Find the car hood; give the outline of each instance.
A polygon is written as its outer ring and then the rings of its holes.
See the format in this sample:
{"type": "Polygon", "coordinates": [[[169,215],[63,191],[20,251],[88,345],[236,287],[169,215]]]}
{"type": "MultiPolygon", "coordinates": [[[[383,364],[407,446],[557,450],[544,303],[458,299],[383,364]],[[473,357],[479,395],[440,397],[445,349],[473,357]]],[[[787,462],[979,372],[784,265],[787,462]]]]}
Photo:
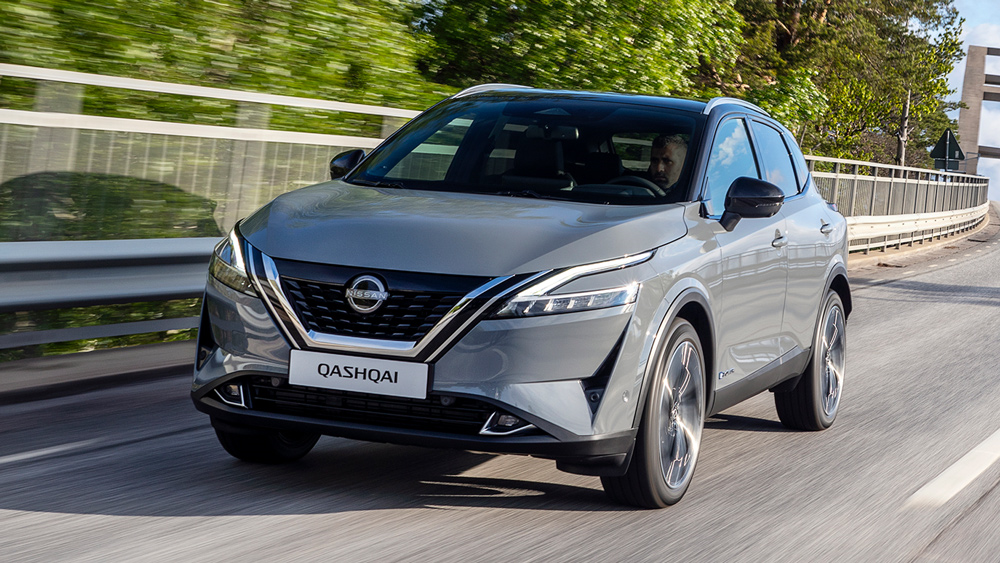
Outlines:
{"type": "Polygon", "coordinates": [[[489,195],[361,187],[334,180],[284,194],[250,216],[239,226],[242,234],[252,246],[275,258],[366,268],[463,275],[492,276],[533,272],[606,260],[645,251],[676,240],[685,234],[684,207],[673,203],[650,206],[615,206],[489,195]]]}

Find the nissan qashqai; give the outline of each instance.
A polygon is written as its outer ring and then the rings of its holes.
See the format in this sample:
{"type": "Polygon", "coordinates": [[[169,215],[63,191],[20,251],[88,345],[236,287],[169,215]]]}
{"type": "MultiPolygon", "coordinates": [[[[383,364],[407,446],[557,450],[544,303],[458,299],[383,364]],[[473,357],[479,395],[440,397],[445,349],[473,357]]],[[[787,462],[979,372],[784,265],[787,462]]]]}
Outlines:
{"type": "Polygon", "coordinates": [[[636,506],[659,507],[678,502],[692,481],[706,417],[762,392],[771,391],[780,421],[790,429],[821,430],[834,423],[843,391],[847,318],[852,304],[846,269],[847,222],[821,197],[791,133],[761,109],[739,100],[719,98],[707,102],[642,96],[542,90],[493,84],[465,90],[422,113],[368,154],[350,150],[332,161],[333,180],[283,194],[240,222],[214,250],[204,299],[192,396],[197,409],[207,414],[224,449],[241,460],[270,463],[292,461],[308,453],[321,435],[382,442],[531,455],[554,460],[563,471],[599,476],[611,499],[636,506]]]}

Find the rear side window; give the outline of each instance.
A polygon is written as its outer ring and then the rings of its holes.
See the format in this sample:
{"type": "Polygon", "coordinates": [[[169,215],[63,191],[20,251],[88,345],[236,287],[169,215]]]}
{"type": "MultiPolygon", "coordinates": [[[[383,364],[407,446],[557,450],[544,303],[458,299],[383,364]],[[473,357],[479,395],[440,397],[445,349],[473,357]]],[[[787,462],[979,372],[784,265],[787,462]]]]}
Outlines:
{"type": "Polygon", "coordinates": [[[763,123],[753,121],[752,126],[760,153],[764,175],[764,179],[778,186],[786,197],[795,196],[799,191],[799,186],[793,166],[790,151],[780,131],[763,123]]]}
{"type": "Polygon", "coordinates": [[[758,171],[744,121],[737,118],[726,121],[718,128],[712,147],[706,172],[705,202],[709,215],[715,216],[723,214],[726,195],[733,181],[739,177],[759,178],[758,171]]]}

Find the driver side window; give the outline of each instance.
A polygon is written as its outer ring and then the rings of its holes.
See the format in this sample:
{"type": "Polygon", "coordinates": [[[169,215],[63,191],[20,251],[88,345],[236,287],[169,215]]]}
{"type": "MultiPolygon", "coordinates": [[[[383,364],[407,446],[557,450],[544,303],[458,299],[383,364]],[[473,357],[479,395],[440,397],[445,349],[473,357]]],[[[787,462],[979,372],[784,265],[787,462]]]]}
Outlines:
{"type": "Polygon", "coordinates": [[[732,118],[718,126],[707,166],[704,195],[705,203],[709,215],[718,216],[723,213],[726,195],[732,182],[737,178],[743,176],[760,178],[744,120],[740,118],[732,118]]]}

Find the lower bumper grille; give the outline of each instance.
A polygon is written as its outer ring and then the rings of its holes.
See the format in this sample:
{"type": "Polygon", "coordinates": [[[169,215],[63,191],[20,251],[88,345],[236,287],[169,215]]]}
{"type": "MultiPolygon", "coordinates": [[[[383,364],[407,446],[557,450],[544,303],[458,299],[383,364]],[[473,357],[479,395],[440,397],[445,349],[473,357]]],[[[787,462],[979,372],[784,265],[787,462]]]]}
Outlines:
{"type": "Polygon", "coordinates": [[[335,421],[361,423],[393,428],[401,428],[460,434],[477,435],[496,408],[486,403],[472,399],[454,397],[454,403],[447,406],[442,405],[438,396],[425,399],[415,399],[283,385],[279,387],[272,387],[270,377],[252,377],[249,381],[250,403],[253,410],[274,413],[309,417],[335,421]]]}

